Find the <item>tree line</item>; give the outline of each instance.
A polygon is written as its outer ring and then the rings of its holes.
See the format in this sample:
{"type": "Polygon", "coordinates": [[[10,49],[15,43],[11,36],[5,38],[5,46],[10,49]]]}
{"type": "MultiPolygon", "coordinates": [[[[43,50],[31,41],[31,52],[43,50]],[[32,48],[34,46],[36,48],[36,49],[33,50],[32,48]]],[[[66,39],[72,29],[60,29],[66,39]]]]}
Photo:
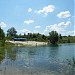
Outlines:
{"type": "Polygon", "coordinates": [[[26,33],[22,34],[19,34],[18,36],[16,29],[13,27],[7,30],[7,35],[6,39],[9,40],[11,40],[13,38],[27,38],[27,40],[32,41],[41,41],[46,42],[48,38],[48,37],[43,34],[43,35],[39,33],[32,33],[24,34],[26,33]]]}
{"type": "Polygon", "coordinates": [[[62,35],[57,33],[57,31],[53,31],[49,32],[49,36],[43,35],[45,34],[35,33],[30,33],[26,34],[24,33],[23,35],[21,34],[18,35],[16,29],[13,27],[12,27],[7,30],[7,34],[5,37],[5,34],[3,30],[2,30],[0,26],[0,46],[3,46],[5,44],[5,40],[12,40],[12,38],[27,38],[28,41],[34,41],[47,42],[51,44],[64,43],[69,43],[73,42],[71,43],[75,42],[75,36],[69,36],[71,35],[67,36],[62,36],[62,35]]]}

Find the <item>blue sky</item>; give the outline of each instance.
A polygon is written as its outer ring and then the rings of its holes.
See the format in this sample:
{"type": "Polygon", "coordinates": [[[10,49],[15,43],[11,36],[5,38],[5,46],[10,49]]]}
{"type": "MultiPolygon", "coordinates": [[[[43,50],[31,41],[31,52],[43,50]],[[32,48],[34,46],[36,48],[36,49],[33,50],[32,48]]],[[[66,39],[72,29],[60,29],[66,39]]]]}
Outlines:
{"type": "Polygon", "coordinates": [[[0,25],[5,32],[6,33],[9,28],[14,27],[15,27],[16,31],[17,29],[18,34],[29,33],[39,33],[43,34],[48,35],[49,32],[53,30],[57,31],[57,32],[62,34],[63,35],[75,35],[74,32],[75,32],[74,27],[75,27],[74,24],[74,17],[75,19],[74,12],[74,0],[0,0],[0,25]]]}

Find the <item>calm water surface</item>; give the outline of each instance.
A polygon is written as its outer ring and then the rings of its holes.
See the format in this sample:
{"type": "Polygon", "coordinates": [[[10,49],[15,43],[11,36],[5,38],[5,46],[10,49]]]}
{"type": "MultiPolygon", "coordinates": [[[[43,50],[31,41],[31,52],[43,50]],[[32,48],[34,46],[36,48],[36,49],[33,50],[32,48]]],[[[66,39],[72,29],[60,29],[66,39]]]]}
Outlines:
{"type": "Polygon", "coordinates": [[[48,46],[32,47],[15,47],[9,48],[3,49],[5,48],[0,49],[0,75],[20,75],[18,74],[23,75],[52,75],[50,74],[57,75],[74,75],[73,67],[71,65],[67,65],[68,62],[67,59],[70,60],[72,60],[73,56],[74,58],[75,52],[74,48],[75,44],[59,44],[61,45],[53,46],[48,46]]]}

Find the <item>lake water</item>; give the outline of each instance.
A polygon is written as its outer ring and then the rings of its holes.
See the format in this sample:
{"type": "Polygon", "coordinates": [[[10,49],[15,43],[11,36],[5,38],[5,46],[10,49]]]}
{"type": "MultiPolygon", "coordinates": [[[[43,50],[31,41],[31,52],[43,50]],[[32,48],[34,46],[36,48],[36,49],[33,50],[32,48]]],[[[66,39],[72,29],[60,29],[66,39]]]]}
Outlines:
{"type": "Polygon", "coordinates": [[[31,47],[16,47],[8,48],[4,49],[6,48],[1,48],[0,51],[0,75],[74,75],[75,71],[74,73],[75,67],[72,67],[74,66],[68,64],[73,58],[75,54],[75,50],[74,48],[75,44],[58,44],[60,45],[51,46],[47,46],[31,47]]]}

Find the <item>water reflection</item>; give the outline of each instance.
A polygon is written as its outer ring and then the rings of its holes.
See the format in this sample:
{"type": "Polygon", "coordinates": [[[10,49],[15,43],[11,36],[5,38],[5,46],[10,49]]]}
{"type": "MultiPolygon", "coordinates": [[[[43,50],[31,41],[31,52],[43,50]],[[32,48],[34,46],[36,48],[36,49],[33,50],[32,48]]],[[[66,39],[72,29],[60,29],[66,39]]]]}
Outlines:
{"type": "Polygon", "coordinates": [[[68,71],[68,67],[63,65],[65,65],[65,63],[60,60],[62,60],[73,57],[74,55],[73,56],[74,51],[72,50],[74,46],[75,45],[65,45],[67,46],[63,45],[54,45],[56,46],[50,45],[52,46],[38,47],[16,47],[5,49],[0,49],[0,63],[1,61],[0,65],[3,66],[5,66],[7,68],[9,67],[7,66],[12,67],[19,69],[23,71],[24,70],[28,70],[26,69],[31,70],[31,69],[38,70],[36,69],[41,70],[46,70],[44,71],[48,70],[52,71],[61,72],[62,70],[62,74],[64,71],[64,74],[67,69],[68,71]],[[67,53],[69,54],[66,54],[67,53]]]}
{"type": "Polygon", "coordinates": [[[48,45],[51,47],[58,47],[60,45],[57,44],[53,45],[53,44],[48,45]]]}
{"type": "Polygon", "coordinates": [[[5,49],[1,48],[0,51],[0,64],[1,62],[5,57],[5,49]]]}
{"type": "Polygon", "coordinates": [[[16,56],[17,50],[14,50],[18,48],[10,48],[12,49],[8,49],[6,50],[7,58],[14,61],[16,60],[16,56]]]}

